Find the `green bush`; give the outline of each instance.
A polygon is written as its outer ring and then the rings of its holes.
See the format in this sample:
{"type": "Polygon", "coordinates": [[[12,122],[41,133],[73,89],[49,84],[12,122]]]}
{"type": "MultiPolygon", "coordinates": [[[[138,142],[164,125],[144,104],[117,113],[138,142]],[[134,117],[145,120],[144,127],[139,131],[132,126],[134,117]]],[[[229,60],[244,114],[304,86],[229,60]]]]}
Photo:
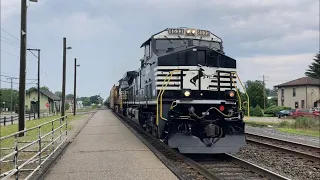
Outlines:
{"type": "Polygon", "coordinates": [[[294,128],[301,129],[308,129],[319,130],[320,128],[320,123],[319,119],[315,118],[307,117],[299,117],[296,119],[295,120],[292,125],[294,128]]]}
{"type": "Polygon", "coordinates": [[[66,103],[65,106],[65,110],[68,110],[70,107],[69,103],[66,103]]]}
{"type": "Polygon", "coordinates": [[[292,125],[287,121],[281,121],[278,126],[282,128],[289,127],[292,125]]]}
{"type": "Polygon", "coordinates": [[[264,116],[263,112],[259,105],[257,105],[252,111],[250,114],[253,116],[262,117],[264,116]]]}
{"type": "Polygon", "coordinates": [[[98,107],[96,104],[91,106],[93,107],[92,108],[94,109],[98,107]]]}
{"type": "Polygon", "coordinates": [[[291,108],[290,107],[278,106],[270,106],[272,107],[268,107],[264,112],[264,114],[271,114],[274,116],[276,115],[274,114],[282,110],[290,110],[291,108]]]}

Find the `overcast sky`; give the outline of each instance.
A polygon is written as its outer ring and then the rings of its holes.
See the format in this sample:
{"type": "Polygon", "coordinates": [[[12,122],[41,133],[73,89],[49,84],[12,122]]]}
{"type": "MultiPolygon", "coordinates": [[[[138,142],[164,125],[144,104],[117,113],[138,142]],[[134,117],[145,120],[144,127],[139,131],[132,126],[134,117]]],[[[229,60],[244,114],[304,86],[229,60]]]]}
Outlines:
{"type": "MultiPolygon", "coordinates": [[[[28,37],[27,42],[29,48],[41,48],[41,84],[49,87],[52,92],[61,91],[62,83],[62,53],[63,37],[67,37],[67,45],[73,48],[67,52],[67,93],[73,93],[73,65],[75,56],[79,61],[77,93],[78,96],[89,96],[101,93],[104,99],[108,96],[110,89],[115,82],[120,79],[127,70],[136,70],[139,66],[139,60],[143,55],[140,45],[153,34],[169,27],[189,27],[209,30],[223,39],[226,54],[237,60],[238,71],[242,81],[262,79],[261,75],[266,75],[268,87],[304,76],[305,71],[319,49],[319,0],[208,0],[202,1],[192,0],[69,0],[38,0],[38,3],[28,3],[27,30],[28,37]]],[[[1,0],[1,74],[10,76],[19,77],[19,58],[20,0],[1,0]]],[[[27,78],[32,79],[37,78],[37,59],[28,52],[27,61],[27,78]]],[[[8,83],[1,82],[1,87],[11,87],[8,83]]],[[[14,88],[18,89],[18,84],[14,84],[14,88]]],[[[7,81],[2,76],[1,81],[7,81]]],[[[32,86],[27,84],[27,88],[32,86]]]]}

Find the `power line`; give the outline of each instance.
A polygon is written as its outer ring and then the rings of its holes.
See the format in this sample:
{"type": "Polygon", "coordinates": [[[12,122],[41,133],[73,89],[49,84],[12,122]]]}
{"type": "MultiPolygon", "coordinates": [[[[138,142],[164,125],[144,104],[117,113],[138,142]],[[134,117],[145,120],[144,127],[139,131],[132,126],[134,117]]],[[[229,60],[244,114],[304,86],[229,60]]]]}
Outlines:
{"type": "MultiPolygon", "coordinates": [[[[12,76],[2,75],[1,75],[0,73],[0,76],[6,77],[7,78],[18,79],[20,79],[12,76]]],[[[34,81],[38,79],[25,79],[28,80],[34,80],[34,81]]]]}
{"type": "MultiPolygon", "coordinates": [[[[20,41],[20,39],[16,37],[7,31],[2,28],[0,28],[2,30],[12,37],[19,41],[20,41]]],[[[28,44],[27,43],[28,46],[34,48],[34,47],[28,44]]],[[[19,47],[20,47],[20,46],[19,45],[19,47]]]]}
{"type": "Polygon", "coordinates": [[[17,45],[10,42],[4,41],[6,40],[1,40],[1,42],[4,42],[8,44],[16,47],[18,48],[21,47],[17,45]]]}
{"type": "Polygon", "coordinates": [[[19,44],[11,40],[10,39],[3,36],[0,37],[3,38],[15,44],[19,45],[19,44]]]}
{"type": "Polygon", "coordinates": [[[0,51],[13,56],[18,57],[17,55],[4,51],[0,49],[0,51]]]}
{"type": "Polygon", "coordinates": [[[20,41],[20,39],[16,37],[2,28],[0,28],[2,30],[11,36],[19,41],[20,41]]]}

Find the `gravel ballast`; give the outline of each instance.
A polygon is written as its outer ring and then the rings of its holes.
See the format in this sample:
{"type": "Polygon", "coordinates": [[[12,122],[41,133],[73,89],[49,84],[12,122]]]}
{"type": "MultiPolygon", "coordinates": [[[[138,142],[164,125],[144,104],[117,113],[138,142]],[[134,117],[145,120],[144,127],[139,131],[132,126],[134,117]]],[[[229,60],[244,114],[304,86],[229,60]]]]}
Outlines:
{"type": "Polygon", "coordinates": [[[253,163],[289,178],[292,179],[320,179],[320,162],[311,161],[306,159],[303,159],[288,153],[282,153],[273,149],[263,146],[254,144],[248,144],[246,148],[244,148],[238,153],[234,154],[235,156],[253,163]]]}

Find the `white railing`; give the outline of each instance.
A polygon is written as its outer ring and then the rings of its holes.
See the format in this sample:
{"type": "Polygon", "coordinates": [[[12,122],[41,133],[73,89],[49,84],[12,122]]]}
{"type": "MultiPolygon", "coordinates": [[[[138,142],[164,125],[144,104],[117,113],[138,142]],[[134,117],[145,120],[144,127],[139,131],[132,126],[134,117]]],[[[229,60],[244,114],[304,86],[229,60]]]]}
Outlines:
{"type": "Polygon", "coordinates": [[[4,179],[10,179],[14,176],[15,179],[29,179],[34,173],[42,168],[44,163],[65,143],[67,139],[68,125],[67,116],[64,116],[25,130],[14,133],[0,138],[0,178],[4,179]],[[24,136],[19,136],[24,133],[24,136]]]}

